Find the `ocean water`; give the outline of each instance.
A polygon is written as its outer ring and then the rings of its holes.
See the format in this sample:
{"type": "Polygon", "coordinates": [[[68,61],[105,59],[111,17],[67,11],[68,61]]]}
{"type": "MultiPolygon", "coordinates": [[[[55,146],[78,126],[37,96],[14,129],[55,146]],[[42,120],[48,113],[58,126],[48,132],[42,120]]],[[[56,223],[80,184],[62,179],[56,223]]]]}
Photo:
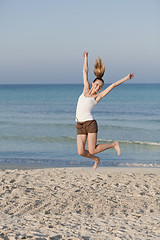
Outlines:
{"type": "MultiPolygon", "coordinates": [[[[83,85],[74,84],[60,85],[0,85],[0,165],[25,167],[58,167],[85,166],[89,167],[93,165],[93,161],[89,159],[78,156],[76,148],[76,130],[75,115],[77,100],[83,89],[83,85]]],[[[110,149],[102,153],[98,154],[101,158],[100,166],[129,166],[160,167],[160,84],[124,84],[117,87],[98,103],[93,112],[93,114],[99,125],[98,142],[103,143],[118,140],[121,148],[122,154],[118,157],[114,149],[110,149]]]]}

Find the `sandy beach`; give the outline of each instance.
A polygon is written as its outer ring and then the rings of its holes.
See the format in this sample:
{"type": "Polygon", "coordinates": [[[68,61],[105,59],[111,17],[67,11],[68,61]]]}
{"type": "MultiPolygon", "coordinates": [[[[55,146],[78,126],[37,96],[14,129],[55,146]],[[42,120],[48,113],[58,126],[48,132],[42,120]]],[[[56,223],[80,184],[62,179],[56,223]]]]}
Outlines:
{"type": "Polygon", "coordinates": [[[0,239],[49,239],[56,240],[61,239],[84,240],[96,240],[141,239],[160,239],[160,169],[156,168],[99,168],[95,171],[90,168],[50,168],[46,169],[18,170],[0,170],[1,183],[0,184],[0,239]]]}

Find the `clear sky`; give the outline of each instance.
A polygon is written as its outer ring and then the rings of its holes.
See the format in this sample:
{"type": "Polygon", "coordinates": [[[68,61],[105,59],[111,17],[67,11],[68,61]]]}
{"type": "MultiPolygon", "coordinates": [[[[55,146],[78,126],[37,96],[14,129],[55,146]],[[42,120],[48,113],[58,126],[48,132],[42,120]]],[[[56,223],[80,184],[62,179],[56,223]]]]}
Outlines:
{"type": "Polygon", "coordinates": [[[9,83],[82,83],[83,54],[83,50],[89,50],[89,77],[91,81],[94,78],[93,73],[93,67],[96,57],[101,57],[106,66],[106,72],[104,77],[105,83],[110,83],[119,79],[131,72],[135,72],[135,77],[132,83],[160,83],[160,1],[158,0],[57,0],[0,0],[0,84],[9,83]]]}

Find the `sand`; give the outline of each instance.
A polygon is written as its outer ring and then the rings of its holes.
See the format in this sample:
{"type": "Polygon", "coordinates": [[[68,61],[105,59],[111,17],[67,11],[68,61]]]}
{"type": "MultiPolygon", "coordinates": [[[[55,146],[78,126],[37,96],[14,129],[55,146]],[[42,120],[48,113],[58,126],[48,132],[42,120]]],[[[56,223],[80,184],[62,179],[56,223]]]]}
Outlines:
{"type": "Polygon", "coordinates": [[[0,239],[47,239],[56,240],[60,239],[85,240],[94,240],[143,239],[147,240],[152,239],[160,239],[160,169],[156,168],[99,168],[95,171],[90,168],[52,168],[48,169],[17,170],[0,170],[0,239]]]}

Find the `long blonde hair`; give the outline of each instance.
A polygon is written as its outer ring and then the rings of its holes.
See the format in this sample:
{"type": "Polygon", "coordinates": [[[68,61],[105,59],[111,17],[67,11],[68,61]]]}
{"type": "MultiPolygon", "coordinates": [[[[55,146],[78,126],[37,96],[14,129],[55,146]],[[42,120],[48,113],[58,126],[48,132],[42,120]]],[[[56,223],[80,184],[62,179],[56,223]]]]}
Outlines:
{"type": "Polygon", "coordinates": [[[98,57],[98,59],[96,59],[94,66],[94,73],[97,78],[102,78],[104,74],[105,70],[105,65],[104,65],[102,60],[100,60],[102,59],[98,57]]]}

